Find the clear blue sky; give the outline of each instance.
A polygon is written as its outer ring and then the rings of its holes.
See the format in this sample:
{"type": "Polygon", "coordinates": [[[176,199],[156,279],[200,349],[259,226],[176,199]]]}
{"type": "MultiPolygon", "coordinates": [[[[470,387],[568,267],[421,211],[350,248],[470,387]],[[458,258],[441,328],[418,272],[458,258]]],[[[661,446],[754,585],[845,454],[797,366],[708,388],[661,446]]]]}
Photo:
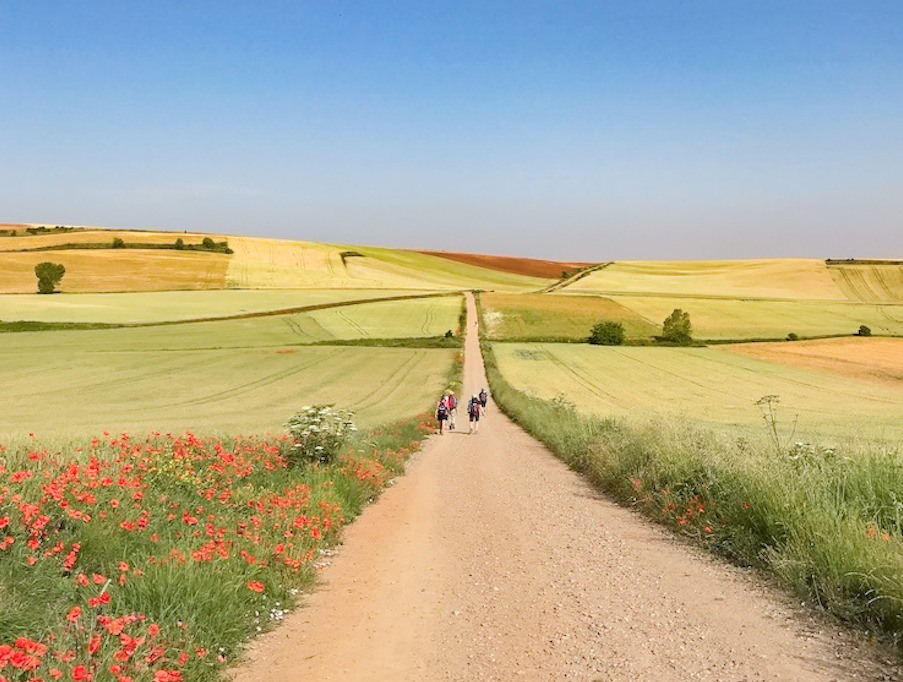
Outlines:
{"type": "Polygon", "coordinates": [[[710,0],[362,2],[66,1],[0,0],[0,220],[219,231],[338,242],[438,248],[567,259],[817,256],[903,256],[903,1],[710,0]]]}

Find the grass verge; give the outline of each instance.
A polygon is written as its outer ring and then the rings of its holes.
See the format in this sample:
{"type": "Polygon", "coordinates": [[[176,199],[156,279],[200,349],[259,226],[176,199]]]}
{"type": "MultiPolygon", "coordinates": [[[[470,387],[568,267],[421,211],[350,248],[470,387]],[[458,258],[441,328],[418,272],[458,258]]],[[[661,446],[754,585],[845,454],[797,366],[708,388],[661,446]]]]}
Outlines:
{"type": "Polygon", "coordinates": [[[493,398],[502,410],[573,468],[610,496],[738,564],[755,567],[777,577],[783,585],[804,600],[850,624],[887,638],[903,651],[903,455],[899,448],[865,442],[834,450],[807,443],[785,443],[776,428],[771,439],[731,439],[687,423],[636,423],[584,416],[563,400],[541,400],[518,391],[501,375],[490,343],[481,337],[481,346],[493,398]]]}

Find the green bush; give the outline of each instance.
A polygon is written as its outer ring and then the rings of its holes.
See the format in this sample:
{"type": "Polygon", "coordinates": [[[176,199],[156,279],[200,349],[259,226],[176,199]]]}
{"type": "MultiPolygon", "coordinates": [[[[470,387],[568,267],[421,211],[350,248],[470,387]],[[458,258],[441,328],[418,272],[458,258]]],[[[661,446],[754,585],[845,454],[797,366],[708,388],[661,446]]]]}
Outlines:
{"type": "Polygon", "coordinates": [[[112,239],[112,248],[117,249],[121,248],[125,248],[125,243],[123,239],[117,237],[112,239]]]}
{"type": "Polygon", "coordinates": [[[175,240],[175,249],[179,250],[183,250],[185,247],[184,240],[180,237],[175,240]]]}
{"type": "Polygon", "coordinates": [[[34,270],[38,280],[38,292],[42,294],[49,294],[54,293],[56,287],[59,283],[65,273],[65,265],[48,262],[42,262],[35,266],[34,270]]]}
{"type": "Polygon", "coordinates": [[[864,325],[860,325],[857,335],[862,336],[871,336],[872,332],[868,326],[864,325]]]}
{"type": "Polygon", "coordinates": [[[593,326],[588,340],[590,344],[601,345],[620,345],[624,343],[625,337],[625,331],[622,323],[615,321],[602,321],[593,326]]]}
{"type": "Polygon", "coordinates": [[[305,464],[322,463],[328,464],[333,462],[339,453],[348,442],[352,434],[357,430],[352,420],[353,414],[347,411],[334,409],[331,405],[317,405],[306,407],[291,417],[286,426],[291,437],[291,442],[285,455],[291,465],[297,467],[305,464]]]}
{"type": "Polygon", "coordinates": [[[797,334],[792,332],[787,335],[786,340],[789,341],[797,341],[799,338],[797,334]]]}
{"type": "Polygon", "coordinates": [[[690,345],[692,342],[692,326],[690,320],[689,313],[680,309],[676,309],[664,320],[661,340],[669,343],[673,343],[679,345],[690,345]]]}
{"type": "Polygon", "coordinates": [[[212,250],[216,248],[216,244],[213,239],[209,237],[205,237],[202,241],[202,246],[206,249],[212,250]]]}

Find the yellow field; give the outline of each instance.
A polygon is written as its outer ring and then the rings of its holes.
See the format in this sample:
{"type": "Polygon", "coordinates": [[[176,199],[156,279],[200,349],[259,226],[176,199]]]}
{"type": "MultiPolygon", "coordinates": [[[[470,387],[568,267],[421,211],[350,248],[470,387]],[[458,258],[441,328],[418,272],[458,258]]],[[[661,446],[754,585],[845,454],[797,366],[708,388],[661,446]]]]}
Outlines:
{"type": "Polygon", "coordinates": [[[534,338],[561,338],[586,339],[594,325],[601,321],[617,321],[623,323],[627,337],[648,337],[658,333],[660,329],[642,316],[611,299],[599,296],[572,296],[549,294],[512,294],[484,293],[482,297],[486,327],[490,338],[512,340],[534,338]]]}
{"type": "Polygon", "coordinates": [[[38,289],[34,268],[39,262],[48,261],[64,264],[66,271],[58,289],[67,292],[99,292],[216,289],[224,288],[226,271],[229,257],[225,254],[184,251],[125,249],[105,250],[72,250],[10,253],[0,253],[0,293],[34,293],[38,289]]]}
{"type": "Polygon", "coordinates": [[[549,400],[561,396],[585,412],[605,416],[651,417],[658,414],[738,429],[763,429],[762,417],[754,402],[766,395],[780,395],[782,424],[789,430],[795,417],[799,418],[798,433],[801,437],[821,439],[828,437],[839,440],[866,436],[891,440],[903,439],[903,386],[851,377],[840,379],[832,373],[744,356],[727,350],[709,348],[600,347],[587,345],[496,343],[494,347],[502,374],[517,388],[549,400]]]}
{"type": "Polygon", "coordinates": [[[748,299],[762,298],[769,299],[846,300],[846,296],[838,287],[823,260],[809,259],[768,259],[763,260],[701,261],[628,261],[618,262],[594,272],[563,289],[557,293],[642,294],[658,294],[666,296],[693,296],[748,299]]]}
{"type": "Polygon", "coordinates": [[[218,242],[229,239],[222,235],[188,232],[175,233],[171,232],[116,230],[88,229],[69,232],[8,237],[0,237],[0,252],[68,244],[80,244],[111,243],[115,237],[129,243],[174,244],[176,239],[182,238],[186,244],[200,244],[205,237],[209,237],[218,242]]]}
{"type": "Polygon", "coordinates": [[[659,330],[665,318],[676,308],[689,312],[693,328],[693,336],[700,339],[784,339],[790,332],[802,336],[851,335],[863,324],[869,326],[875,334],[892,335],[903,335],[903,306],[858,304],[849,302],[752,300],[684,297],[628,296],[613,296],[614,300],[657,325],[659,330]]]}
{"type": "Polygon", "coordinates": [[[479,287],[518,290],[538,289],[547,284],[546,280],[483,268],[415,252],[348,245],[330,245],[318,243],[241,237],[229,237],[229,245],[235,252],[226,277],[228,287],[277,288],[331,287],[340,288],[375,288],[433,290],[454,290],[479,287]],[[342,261],[342,252],[354,252],[361,255],[349,256],[342,261]]]}
{"type": "Polygon", "coordinates": [[[903,265],[895,264],[843,264],[829,264],[828,269],[838,287],[850,300],[871,303],[903,303],[903,265]]]}
{"type": "MultiPolygon", "coordinates": [[[[903,339],[892,338],[855,337],[781,343],[763,343],[726,345],[721,348],[745,355],[771,361],[828,372],[839,376],[883,382],[903,388],[903,339]]],[[[903,419],[903,405],[901,405],[901,419],[903,419]]]]}

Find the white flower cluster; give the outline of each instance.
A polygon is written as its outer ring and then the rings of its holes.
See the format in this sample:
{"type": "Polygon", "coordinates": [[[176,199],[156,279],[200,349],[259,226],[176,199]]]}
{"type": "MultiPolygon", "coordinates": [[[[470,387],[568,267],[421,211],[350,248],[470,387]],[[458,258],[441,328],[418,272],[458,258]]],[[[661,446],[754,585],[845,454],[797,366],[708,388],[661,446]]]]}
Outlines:
{"type": "Polygon", "coordinates": [[[289,420],[286,426],[292,437],[292,451],[289,456],[293,463],[310,463],[319,462],[328,463],[333,461],[352,434],[357,430],[353,421],[353,413],[335,409],[330,405],[305,406],[289,420]]]}
{"type": "Polygon", "coordinates": [[[834,459],[836,452],[834,448],[816,445],[811,443],[797,441],[789,449],[788,454],[788,458],[793,461],[803,463],[826,462],[834,459]]]}

